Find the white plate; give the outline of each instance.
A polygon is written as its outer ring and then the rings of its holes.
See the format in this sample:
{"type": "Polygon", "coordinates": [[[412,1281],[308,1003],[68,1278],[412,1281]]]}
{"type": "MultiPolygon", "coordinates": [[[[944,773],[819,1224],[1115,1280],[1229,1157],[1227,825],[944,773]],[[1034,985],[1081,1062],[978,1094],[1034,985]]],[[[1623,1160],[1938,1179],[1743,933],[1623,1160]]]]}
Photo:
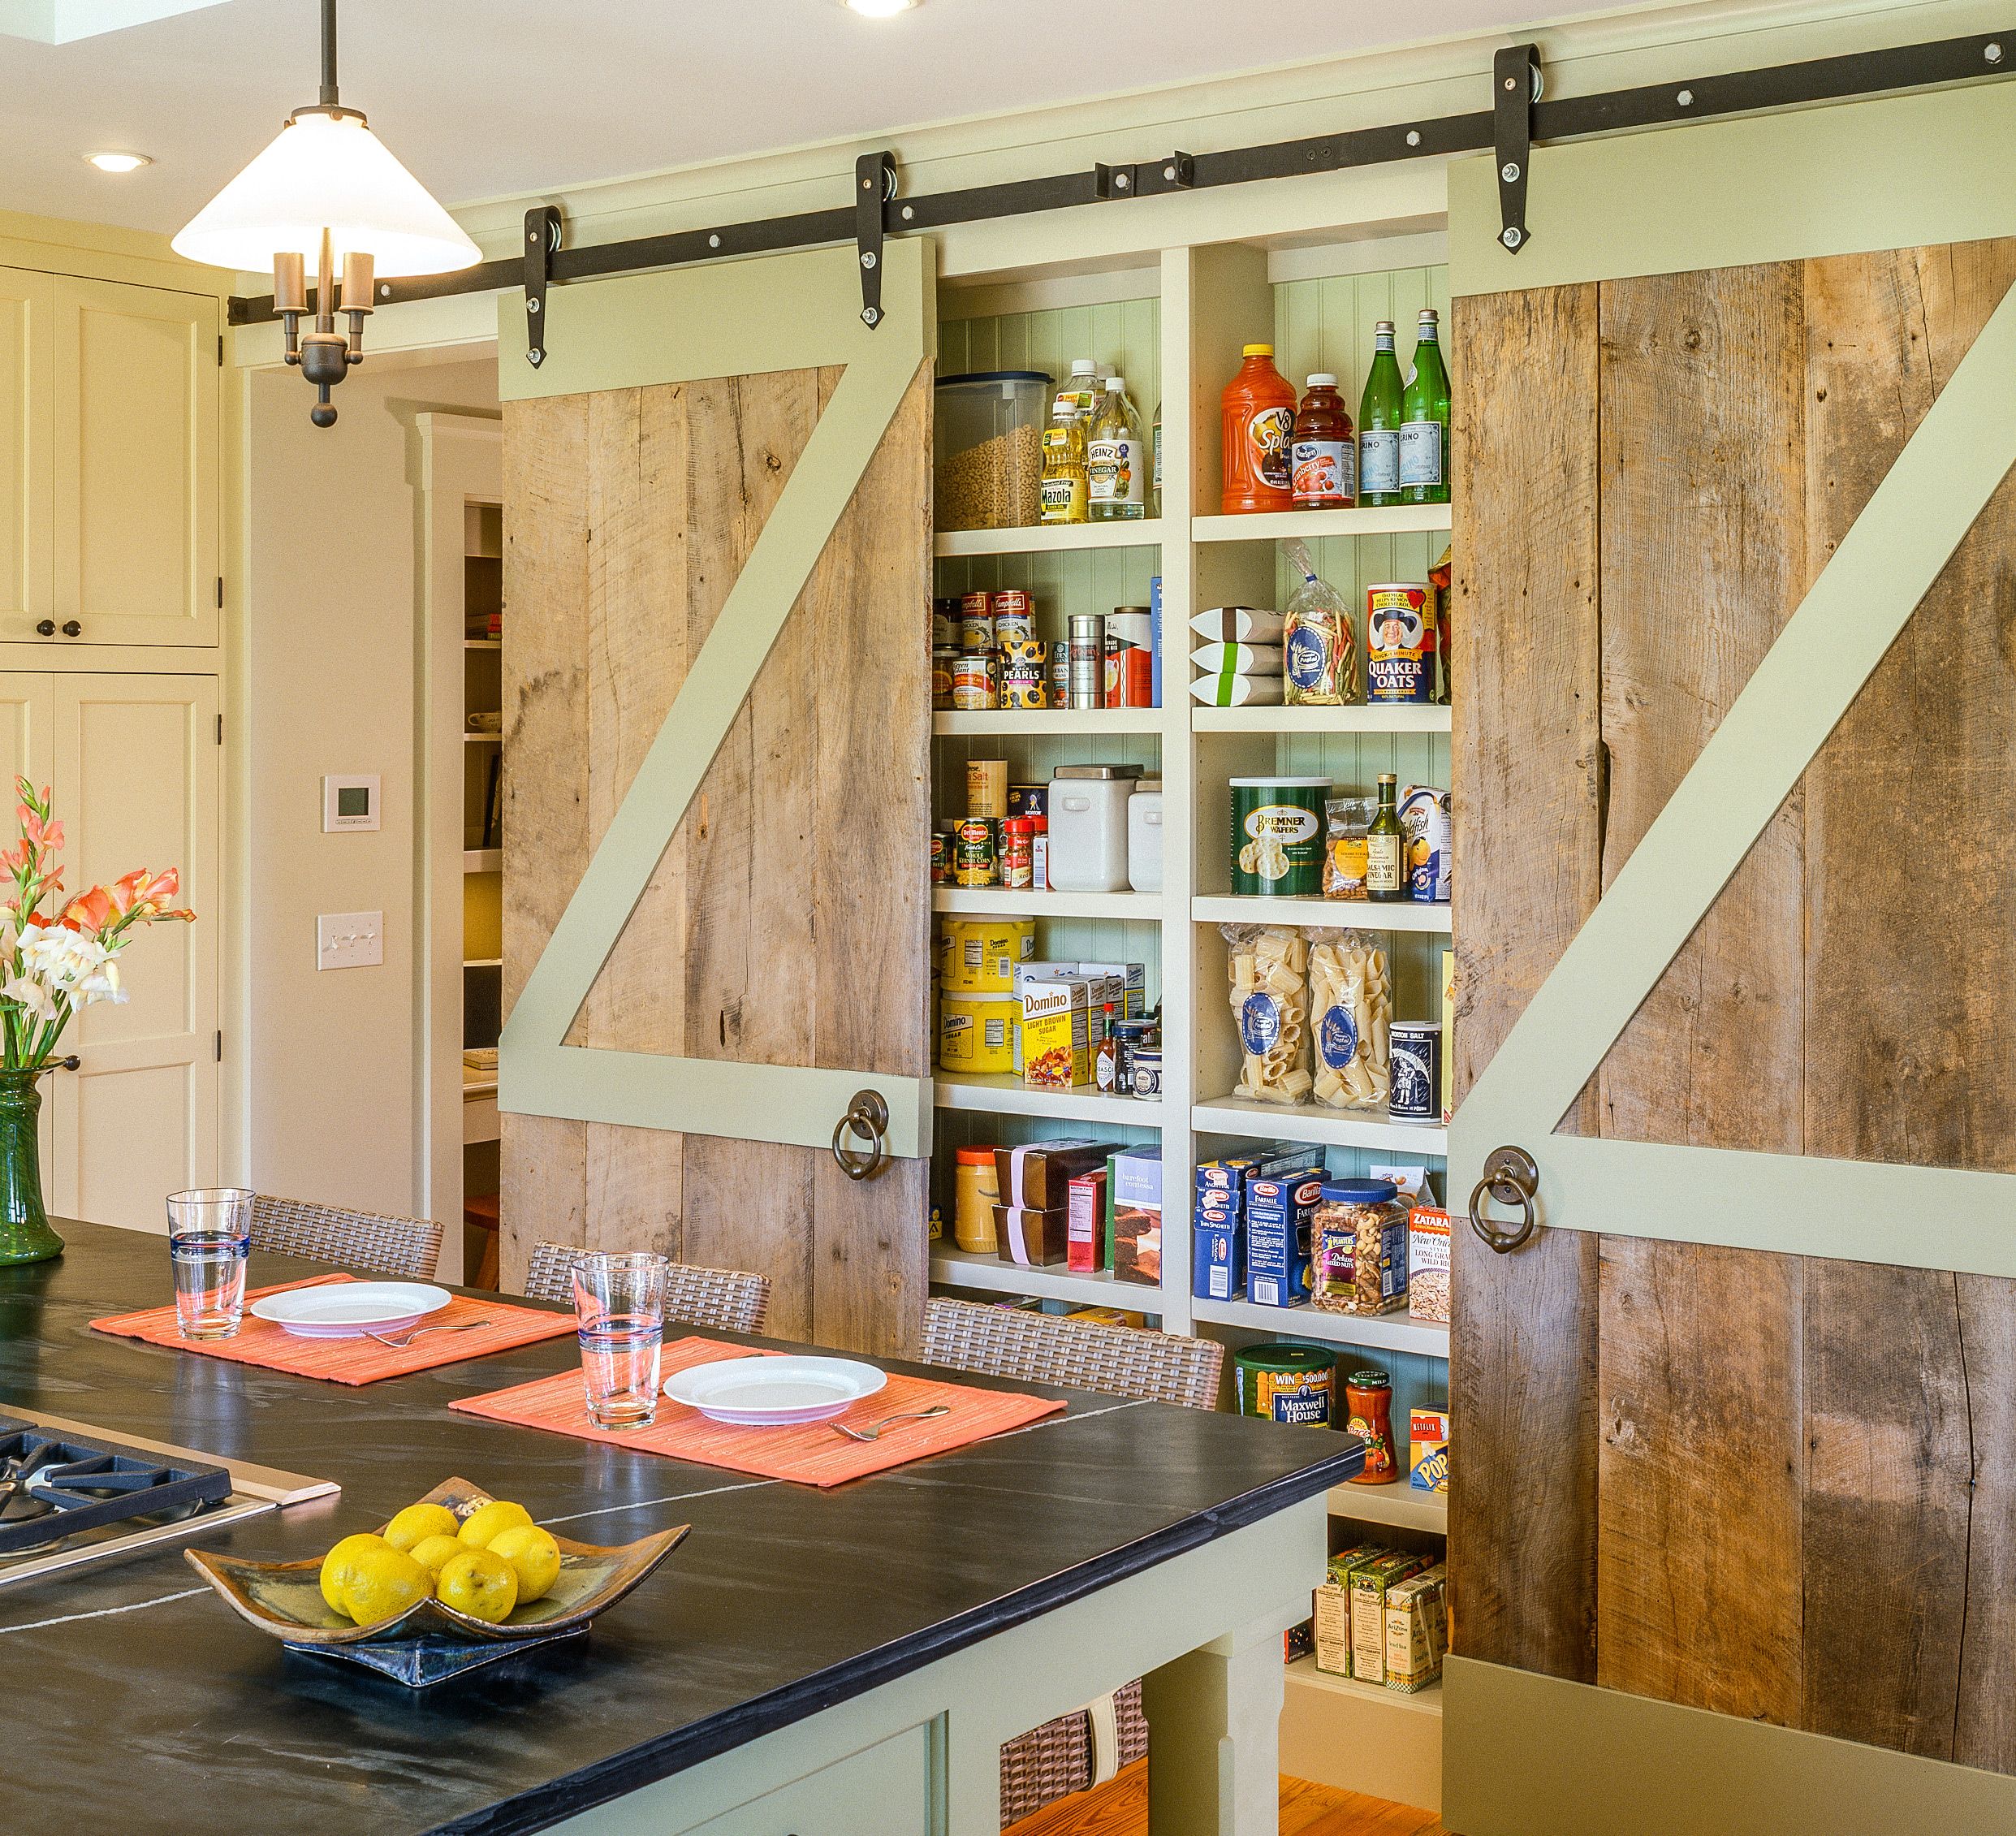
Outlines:
{"type": "Polygon", "coordinates": [[[369,1333],[396,1333],[447,1306],[453,1298],[447,1290],[428,1283],[358,1281],[332,1284],[278,1293],[253,1301],[249,1311],[256,1316],[278,1324],[292,1335],[309,1337],[356,1337],[369,1333]]]}
{"type": "Polygon", "coordinates": [[[784,1425],[826,1420],[839,1415],[854,1403],[883,1389],[887,1374],[872,1365],[844,1359],[810,1356],[758,1356],[708,1362],[673,1374],[663,1385],[665,1395],[695,1409],[709,1419],[734,1425],[784,1425]]]}

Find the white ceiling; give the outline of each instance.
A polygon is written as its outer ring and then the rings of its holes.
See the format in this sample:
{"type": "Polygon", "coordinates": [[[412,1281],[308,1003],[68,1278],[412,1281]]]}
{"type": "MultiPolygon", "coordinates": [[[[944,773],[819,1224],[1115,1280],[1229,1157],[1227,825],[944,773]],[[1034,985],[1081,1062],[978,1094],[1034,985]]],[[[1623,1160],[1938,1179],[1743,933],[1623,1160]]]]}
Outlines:
{"type": "MultiPolygon", "coordinates": [[[[365,110],[386,142],[444,202],[456,204],[939,121],[1512,25],[1533,15],[1537,0],[1441,0],[1412,7],[1321,0],[1103,0],[1091,6],[1048,0],[930,0],[888,22],[864,19],[832,0],[344,0],[340,47],[343,101],[365,110]]],[[[14,210],[163,231],[177,229],[274,134],[288,109],[316,99],[317,0],[230,0],[68,43],[0,37],[0,203],[14,210]],[[157,163],[125,178],[100,175],[80,156],[106,149],[151,153],[157,163]]]]}

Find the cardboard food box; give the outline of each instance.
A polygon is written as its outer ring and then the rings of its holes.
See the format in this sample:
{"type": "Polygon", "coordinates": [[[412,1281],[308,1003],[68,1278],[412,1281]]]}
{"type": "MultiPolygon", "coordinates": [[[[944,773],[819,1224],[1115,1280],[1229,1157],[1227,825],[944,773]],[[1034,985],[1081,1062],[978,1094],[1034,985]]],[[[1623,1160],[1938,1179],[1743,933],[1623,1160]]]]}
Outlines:
{"type": "Polygon", "coordinates": [[[1441,1494],[1448,1491],[1449,1416],[1446,1410],[1415,1408],[1409,1410],[1409,1488],[1441,1494]]]}
{"type": "Polygon", "coordinates": [[[999,1260],[1024,1266],[1045,1266],[1067,1262],[1068,1253],[1068,1207],[1034,1207],[997,1204],[992,1207],[999,1260]]]}
{"type": "Polygon", "coordinates": [[[1290,1307],[1304,1303],[1310,1294],[1310,1219],[1321,1192],[1320,1177],[1308,1176],[1291,1178],[1255,1177],[1247,1182],[1244,1212],[1247,1298],[1255,1305],[1290,1307]]]}
{"type": "Polygon", "coordinates": [[[1349,1611],[1349,1584],[1356,1568],[1386,1557],[1391,1553],[1381,1544],[1367,1544],[1349,1548],[1330,1558],[1325,1581],[1313,1592],[1312,1628],[1315,1665],[1320,1670],[1344,1678],[1351,1675],[1351,1642],[1349,1611]]]}
{"type": "Polygon", "coordinates": [[[1386,1687],[1405,1693],[1418,1692],[1440,1678],[1444,1644],[1441,1605],[1446,1572],[1440,1563],[1404,1579],[1387,1591],[1384,1613],[1384,1682],[1386,1687]]]}
{"type": "Polygon", "coordinates": [[[1230,1301],[1243,1290],[1245,1280],[1240,1226],[1235,1222],[1212,1222],[1200,1218],[1193,1224],[1193,1294],[1195,1298],[1220,1301],[1230,1301]]]}
{"type": "Polygon", "coordinates": [[[1032,1142],[1019,1147],[997,1147],[995,1150],[997,1187],[1003,1205],[1064,1212],[1068,1205],[1070,1182],[1080,1175],[1103,1169],[1116,1144],[1090,1138],[1068,1137],[1032,1142]]]}
{"type": "Polygon", "coordinates": [[[1349,1579],[1352,1676],[1366,1683],[1385,1683],[1385,1614],[1388,1596],[1393,1587],[1427,1566],[1421,1557],[1398,1552],[1353,1568],[1349,1579]]]}
{"type": "Polygon", "coordinates": [[[1416,1318],[1447,1324],[1451,1320],[1451,1216],[1446,1210],[1429,1207],[1416,1207],[1409,1216],[1409,1309],[1416,1318]]]}
{"type": "Polygon", "coordinates": [[[1113,1002],[1116,1019],[1142,1017],[1147,1009],[1145,997],[1145,966],[1140,963],[1121,964],[1083,962],[1077,966],[1078,974],[1102,984],[1102,991],[1094,996],[1094,1005],[1113,1002]]]}
{"type": "Polygon", "coordinates": [[[1115,1154],[1108,1163],[1113,1217],[1112,1269],[1116,1280],[1143,1285],[1159,1285],[1162,1266],[1162,1163],[1159,1147],[1129,1148],[1115,1154]]]}
{"type": "Polygon", "coordinates": [[[1104,1168],[1073,1177],[1068,1188],[1068,1267],[1075,1272],[1094,1273],[1100,1265],[1103,1228],[1107,1207],[1108,1173],[1104,1168]]]}
{"type": "Polygon", "coordinates": [[[1090,984],[1082,978],[1033,978],[1019,983],[1021,1006],[1020,1033],[1022,1082],[1031,1087],[1065,1089],[1087,1084],[1091,1076],[1091,1038],[1089,1013],[1090,984]]]}

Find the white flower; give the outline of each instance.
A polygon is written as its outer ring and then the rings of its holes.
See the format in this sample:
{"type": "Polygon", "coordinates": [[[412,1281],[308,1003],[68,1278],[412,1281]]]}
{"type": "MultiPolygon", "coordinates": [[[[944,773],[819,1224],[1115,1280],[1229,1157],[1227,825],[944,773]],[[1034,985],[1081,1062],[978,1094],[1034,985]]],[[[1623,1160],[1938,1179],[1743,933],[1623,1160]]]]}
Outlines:
{"type": "Polygon", "coordinates": [[[123,1005],[130,997],[122,986],[117,962],[107,953],[101,966],[76,983],[76,992],[81,998],[80,1004],[86,1005],[104,1002],[123,1005]]]}
{"type": "Polygon", "coordinates": [[[25,1010],[39,1021],[45,1022],[54,1018],[58,1010],[56,1002],[50,990],[42,982],[27,976],[15,976],[0,986],[0,999],[11,1002],[25,1010]]]}

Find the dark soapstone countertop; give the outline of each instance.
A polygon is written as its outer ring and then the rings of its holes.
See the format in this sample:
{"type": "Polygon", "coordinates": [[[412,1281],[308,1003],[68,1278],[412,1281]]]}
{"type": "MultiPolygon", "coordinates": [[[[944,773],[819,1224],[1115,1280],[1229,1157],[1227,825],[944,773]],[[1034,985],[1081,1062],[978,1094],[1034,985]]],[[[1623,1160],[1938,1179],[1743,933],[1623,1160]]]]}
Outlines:
{"type": "MultiPolygon", "coordinates": [[[[451,1474],[467,1477],[581,1540],[616,1544],[684,1521],[694,1527],[684,1545],[588,1635],[417,1693],[352,1665],[297,1654],[238,1621],[171,1549],[0,1592],[0,1681],[10,1719],[0,1777],[72,1828],[369,1836],[536,1830],[889,1680],[943,1655],[1324,1490],[1358,1470],[1358,1443],[1339,1434],[1068,1391],[1068,1411],[1030,1428],[824,1493],[449,1413],[450,1402],[553,1372],[577,1356],[570,1338],[352,1389],[91,1333],[89,1320],[169,1300],[166,1244],[159,1237],[58,1220],[70,1247],[56,1262],[0,1271],[0,1410],[11,1406],[341,1482],[344,1492],[203,1540],[205,1546],[254,1559],[301,1559],[383,1519],[451,1474]]],[[[255,1254],[253,1285],[306,1277],[318,1264],[255,1254]]]]}

